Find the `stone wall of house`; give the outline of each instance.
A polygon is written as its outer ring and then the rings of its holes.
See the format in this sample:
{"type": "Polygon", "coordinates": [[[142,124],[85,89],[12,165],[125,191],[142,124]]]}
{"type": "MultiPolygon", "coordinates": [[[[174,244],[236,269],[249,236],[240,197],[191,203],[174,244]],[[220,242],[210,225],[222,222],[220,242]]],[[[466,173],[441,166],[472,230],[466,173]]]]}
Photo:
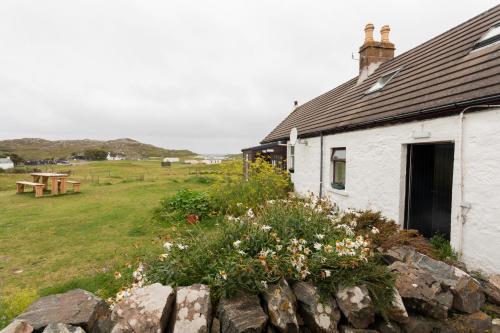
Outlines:
{"type": "MultiPolygon", "coordinates": [[[[451,243],[455,248],[459,248],[460,178],[459,147],[458,143],[460,124],[458,116],[448,117],[336,134],[324,136],[323,162],[324,193],[343,209],[352,208],[360,209],[373,208],[381,210],[384,215],[401,223],[404,219],[404,208],[407,144],[442,142],[455,142],[455,154],[452,201],[451,243]],[[346,147],[346,157],[347,163],[345,192],[335,190],[330,186],[332,173],[330,159],[331,148],[346,147]],[[428,138],[414,139],[421,134],[429,134],[428,138]]],[[[500,215],[500,159],[500,109],[491,109],[487,111],[477,111],[466,114],[464,122],[463,158],[464,162],[464,201],[472,205],[467,214],[463,234],[463,260],[472,268],[480,268],[491,273],[500,272],[500,256],[496,255],[500,250],[500,223],[497,222],[500,215]]],[[[296,191],[303,194],[310,192],[318,194],[320,178],[320,138],[316,137],[302,140],[295,146],[295,171],[292,178],[296,191]]]]}

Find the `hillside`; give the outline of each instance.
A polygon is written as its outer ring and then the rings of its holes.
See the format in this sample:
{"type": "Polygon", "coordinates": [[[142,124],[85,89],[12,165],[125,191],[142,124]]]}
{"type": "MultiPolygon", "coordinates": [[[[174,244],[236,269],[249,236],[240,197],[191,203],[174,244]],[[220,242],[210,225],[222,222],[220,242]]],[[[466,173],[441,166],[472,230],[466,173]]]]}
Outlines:
{"type": "Polygon", "coordinates": [[[169,156],[181,157],[194,155],[196,154],[188,150],[174,150],[166,149],[143,143],[128,138],[104,141],[86,139],[82,140],[57,140],[53,141],[36,138],[22,138],[24,139],[0,140],[0,154],[6,154],[13,153],[17,154],[25,159],[31,159],[68,158],[74,153],[81,153],[88,149],[101,149],[108,152],[124,154],[128,158],[162,157],[169,156]]]}

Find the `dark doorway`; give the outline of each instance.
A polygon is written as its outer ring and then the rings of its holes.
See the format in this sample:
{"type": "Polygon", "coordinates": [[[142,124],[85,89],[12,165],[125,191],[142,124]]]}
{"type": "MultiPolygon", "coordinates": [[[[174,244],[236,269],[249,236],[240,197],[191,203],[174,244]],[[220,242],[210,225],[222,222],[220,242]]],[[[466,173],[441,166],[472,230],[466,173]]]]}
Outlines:
{"type": "Polygon", "coordinates": [[[450,234],[453,175],[454,143],[439,143],[437,144],[417,144],[408,146],[405,222],[406,229],[416,229],[423,235],[429,238],[436,234],[440,234],[449,240],[450,234]]]}

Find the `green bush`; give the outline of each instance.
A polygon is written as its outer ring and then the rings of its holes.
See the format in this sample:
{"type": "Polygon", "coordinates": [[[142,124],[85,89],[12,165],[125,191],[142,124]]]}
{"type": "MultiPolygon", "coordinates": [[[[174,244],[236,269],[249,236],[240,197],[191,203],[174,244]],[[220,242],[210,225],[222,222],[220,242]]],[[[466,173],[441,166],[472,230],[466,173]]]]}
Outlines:
{"type": "Polygon", "coordinates": [[[287,197],[288,193],[291,189],[291,184],[289,176],[287,172],[273,166],[263,159],[258,158],[255,162],[249,164],[248,179],[244,179],[242,172],[243,166],[241,161],[234,161],[225,165],[224,175],[223,180],[213,185],[209,192],[213,205],[219,213],[240,216],[250,208],[257,211],[263,202],[287,197]]]}
{"type": "Polygon", "coordinates": [[[348,286],[364,284],[368,287],[377,308],[383,312],[385,305],[390,304],[393,294],[394,277],[369,245],[370,239],[362,235],[356,235],[352,226],[338,223],[339,215],[325,202],[317,202],[295,199],[271,201],[261,207],[257,214],[251,209],[242,217],[230,217],[219,223],[213,231],[208,233],[199,227],[191,228],[176,241],[165,243],[166,252],[160,261],[155,261],[149,264],[148,279],[153,282],[175,285],[188,285],[196,283],[204,283],[211,286],[215,299],[224,296],[229,296],[241,290],[256,294],[263,291],[269,283],[274,283],[283,277],[292,283],[296,281],[312,281],[324,292],[335,292],[339,285],[348,286]]]}
{"type": "Polygon", "coordinates": [[[196,215],[200,218],[207,217],[212,211],[210,199],[207,193],[185,189],[177,192],[174,196],[163,199],[160,203],[160,207],[155,210],[155,218],[161,221],[168,221],[172,219],[177,220],[183,220],[188,215],[196,215]]]}
{"type": "Polygon", "coordinates": [[[434,249],[434,254],[437,260],[454,262],[458,260],[458,254],[452,247],[448,240],[446,240],[441,234],[436,234],[429,240],[434,249]]]}

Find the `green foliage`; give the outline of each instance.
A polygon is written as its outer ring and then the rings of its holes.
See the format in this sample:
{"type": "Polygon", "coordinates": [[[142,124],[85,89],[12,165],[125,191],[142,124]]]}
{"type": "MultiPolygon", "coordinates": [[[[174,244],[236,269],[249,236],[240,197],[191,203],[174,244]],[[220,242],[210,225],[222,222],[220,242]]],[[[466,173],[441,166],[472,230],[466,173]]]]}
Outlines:
{"type": "Polygon", "coordinates": [[[160,207],[155,210],[155,219],[162,221],[169,221],[169,219],[182,220],[188,215],[196,215],[201,218],[209,216],[212,210],[211,207],[210,199],[207,193],[188,189],[184,189],[179,191],[174,195],[161,200],[160,207]]]}
{"type": "Polygon", "coordinates": [[[452,247],[448,240],[447,240],[440,234],[436,234],[429,240],[434,249],[434,252],[436,259],[446,261],[458,261],[458,254],[452,247]]]}
{"type": "Polygon", "coordinates": [[[155,261],[149,264],[148,279],[152,282],[159,282],[175,285],[189,285],[195,283],[205,283],[213,288],[215,299],[224,296],[229,296],[241,290],[256,294],[263,291],[268,283],[274,283],[283,277],[290,282],[299,281],[311,281],[327,292],[335,292],[339,286],[350,286],[364,284],[368,287],[379,310],[384,311],[384,305],[391,304],[394,278],[369,245],[370,240],[361,235],[356,235],[352,226],[338,223],[340,216],[338,212],[332,212],[332,208],[325,202],[317,202],[292,199],[286,200],[270,201],[262,206],[257,214],[251,208],[244,216],[227,218],[219,223],[212,232],[201,231],[198,226],[191,228],[174,242],[167,242],[165,246],[167,253],[161,261],[155,261]]]}
{"type": "Polygon", "coordinates": [[[254,162],[249,164],[248,179],[244,179],[242,174],[243,168],[242,160],[235,160],[223,165],[223,180],[213,185],[209,192],[212,199],[213,205],[222,214],[240,215],[250,208],[258,210],[260,204],[268,200],[285,198],[291,189],[291,183],[287,172],[273,166],[263,159],[259,158],[254,162]]]}
{"type": "Polygon", "coordinates": [[[24,289],[16,288],[10,291],[8,295],[6,294],[0,293],[0,329],[8,325],[16,316],[22,312],[34,301],[38,298],[36,291],[31,289],[24,289]]]}
{"type": "Polygon", "coordinates": [[[97,149],[88,149],[84,151],[84,155],[86,160],[93,160],[97,161],[101,160],[105,160],[107,156],[107,152],[103,150],[97,149]]]}

